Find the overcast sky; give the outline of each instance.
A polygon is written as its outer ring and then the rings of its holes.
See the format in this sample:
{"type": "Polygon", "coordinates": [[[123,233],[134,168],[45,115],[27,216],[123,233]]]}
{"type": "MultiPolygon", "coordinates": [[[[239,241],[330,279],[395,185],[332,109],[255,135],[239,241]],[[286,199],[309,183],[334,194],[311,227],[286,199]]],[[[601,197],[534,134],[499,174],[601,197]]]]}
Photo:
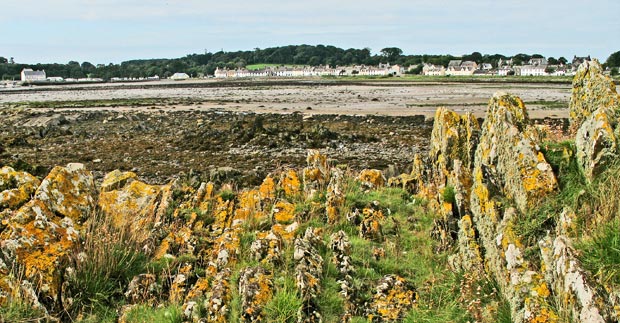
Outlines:
{"type": "Polygon", "coordinates": [[[399,47],[407,54],[447,54],[460,55],[478,51],[484,54],[498,53],[508,55],[523,53],[569,58],[589,55],[604,60],[613,52],[620,50],[620,0],[522,0],[514,1],[492,0],[436,0],[430,1],[408,0],[314,0],[310,1],[278,0],[245,1],[225,0],[0,0],[0,56],[13,57],[17,63],[65,63],[71,60],[105,63],[144,58],[172,58],[194,53],[246,50],[295,44],[330,45],[345,48],[370,48],[375,54],[385,47],[399,47]]]}

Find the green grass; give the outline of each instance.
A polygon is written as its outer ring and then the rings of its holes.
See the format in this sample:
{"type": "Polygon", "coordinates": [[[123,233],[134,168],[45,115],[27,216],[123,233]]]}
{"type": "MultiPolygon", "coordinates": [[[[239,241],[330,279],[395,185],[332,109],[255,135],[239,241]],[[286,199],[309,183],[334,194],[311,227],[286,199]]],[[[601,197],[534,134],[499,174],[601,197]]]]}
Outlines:
{"type": "Polygon", "coordinates": [[[46,319],[45,312],[41,310],[34,309],[32,306],[24,304],[20,302],[14,301],[10,301],[0,307],[0,323],[15,323],[38,322],[49,322],[46,319]]]}
{"type": "Polygon", "coordinates": [[[578,244],[577,248],[582,251],[580,259],[584,267],[594,275],[600,283],[609,286],[620,287],[620,219],[616,218],[615,220],[604,225],[594,232],[591,237],[586,239],[578,244]]]}
{"type": "Polygon", "coordinates": [[[126,323],[141,323],[145,322],[154,323],[181,323],[183,320],[181,307],[177,305],[171,305],[153,308],[154,307],[144,304],[140,304],[131,309],[126,316],[126,323]]]}
{"type": "Polygon", "coordinates": [[[302,304],[302,300],[296,287],[294,279],[292,276],[282,276],[275,280],[276,290],[274,296],[264,307],[265,318],[266,322],[270,322],[293,323],[297,321],[297,312],[302,304]]]}

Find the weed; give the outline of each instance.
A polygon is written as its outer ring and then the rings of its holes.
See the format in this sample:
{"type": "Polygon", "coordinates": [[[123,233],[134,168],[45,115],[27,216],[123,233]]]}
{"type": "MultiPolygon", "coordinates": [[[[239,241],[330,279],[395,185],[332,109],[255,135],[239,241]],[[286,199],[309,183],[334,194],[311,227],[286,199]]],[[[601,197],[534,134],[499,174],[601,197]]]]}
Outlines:
{"type": "Polygon", "coordinates": [[[603,226],[593,233],[591,238],[586,239],[576,246],[581,251],[580,259],[586,269],[593,273],[599,282],[605,285],[620,286],[620,218],[615,220],[603,226]]]}

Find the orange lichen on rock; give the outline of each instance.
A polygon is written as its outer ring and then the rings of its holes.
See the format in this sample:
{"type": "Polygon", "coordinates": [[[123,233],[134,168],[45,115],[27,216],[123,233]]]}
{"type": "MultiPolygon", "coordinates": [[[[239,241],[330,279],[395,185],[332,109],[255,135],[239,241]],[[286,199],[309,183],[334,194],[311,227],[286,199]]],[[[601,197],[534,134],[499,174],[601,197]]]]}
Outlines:
{"type": "Polygon", "coordinates": [[[25,204],[29,200],[40,184],[40,181],[35,177],[25,172],[17,171],[8,166],[0,168],[0,212],[3,208],[14,210],[25,204]]]}
{"type": "Polygon", "coordinates": [[[261,322],[263,319],[263,308],[272,297],[273,293],[273,276],[271,272],[261,267],[241,269],[239,281],[239,293],[241,297],[241,307],[243,321],[248,322],[261,322]]]}
{"type": "Polygon", "coordinates": [[[274,179],[269,174],[263,181],[259,188],[260,196],[261,196],[261,200],[273,201],[275,199],[276,195],[276,185],[274,179]]]}
{"type": "Polygon", "coordinates": [[[272,217],[275,224],[282,224],[287,225],[292,223],[295,219],[295,205],[284,200],[280,200],[274,205],[273,209],[273,213],[272,217]]]}
{"type": "Polygon", "coordinates": [[[86,170],[82,164],[69,164],[65,167],[56,166],[41,183],[35,194],[35,198],[45,203],[49,210],[55,213],[71,219],[78,226],[84,222],[88,217],[94,213],[95,207],[95,189],[94,178],[91,172],[86,170]]]}
{"type": "Polygon", "coordinates": [[[12,260],[7,266],[24,266],[24,278],[34,284],[37,288],[37,292],[46,297],[54,298],[57,294],[59,286],[59,278],[58,271],[61,263],[66,255],[71,253],[78,239],[78,232],[73,228],[73,224],[70,218],[60,219],[49,209],[43,201],[34,199],[23,206],[9,219],[8,226],[0,235],[0,243],[5,255],[9,256],[6,260],[12,260]]]}
{"type": "Polygon", "coordinates": [[[380,170],[372,169],[363,169],[360,173],[357,179],[361,184],[364,189],[374,189],[382,187],[385,185],[386,180],[384,176],[380,170]]]}
{"type": "Polygon", "coordinates": [[[373,322],[378,321],[384,321],[393,322],[402,320],[407,312],[417,303],[418,296],[413,287],[402,277],[394,275],[386,275],[379,281],[375,291],[370,308],[368,319],[373,322]]]}
{"type": "Polygon", "coordinates": [[[101,185],[101,191],[104,192],[120,189],[132,181],[137,179],[137,175],[133,172],[122,172],[118,169],[106,174],[101,185]]]}
{"type": "Polygon", "coordinates": [[[284,192],[285,196],[290,199],[291,198],[295,198],[299,196],[301,191],[301,183],[295,171],[291,169],[283,173],[282,174],[280,179],[279,186],[284,192]]]}
{"type": "Polygon", "coordinates": [[[150,185],[136,180],[129,183],[120,190],[114,190],[100,193],[98,205],[101,210],[106,217],[111,217],[113,226],[119,229],[124,228],[129,228],[134,237],[139,241],[147,240],[150,236],[152,227],[157,221],[157,214],[166,210],[160,211],[159,209],[162,203],[162,186],[150,185]]]}

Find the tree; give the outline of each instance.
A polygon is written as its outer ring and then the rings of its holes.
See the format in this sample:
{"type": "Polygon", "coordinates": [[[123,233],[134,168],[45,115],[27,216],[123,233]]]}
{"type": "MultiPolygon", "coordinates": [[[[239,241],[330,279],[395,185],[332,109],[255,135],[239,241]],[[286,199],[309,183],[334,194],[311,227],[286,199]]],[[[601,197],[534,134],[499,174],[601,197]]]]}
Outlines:
{"type": "Polygon", "coordinates": [[[0,56],[0,64],[4,64],[8,63],[8,59],[7,59],[4,57],[0,56]]]}
{"type": "Polygon", "coordinates": [[[547,58],[548,64],[552,65],[556,65],[560,62],[558,60],[553,57],[549,57],[548,60],[547,58]]]}
{"type": "Polygon", "coordinates": [[[617,76],[619,73],[618,67],[613,67],[611,70],[611,76],[617,76]]]}
{"type": "Polygon", "coordinates": [[[559,63],[563,65],[565,65],[569,62],[568,61],[565,57],[560,57],[558,60],[559,63]]]}
{"type": "Polygon", "coordinates": [[[394,62],[401,56],[403,52],[400,48],[394,47],[387,47],[389,48],[384,48],[380,51],[382,55],[383,56],[387,58],[388,62],[394,62]]]}
{"type": "Polygon", "coordinates": [[[616,51],[618,52],[613,53],[608,57],[606,61],[606,65],[609,67],[620,67],[620,51],[616,51]]]}

